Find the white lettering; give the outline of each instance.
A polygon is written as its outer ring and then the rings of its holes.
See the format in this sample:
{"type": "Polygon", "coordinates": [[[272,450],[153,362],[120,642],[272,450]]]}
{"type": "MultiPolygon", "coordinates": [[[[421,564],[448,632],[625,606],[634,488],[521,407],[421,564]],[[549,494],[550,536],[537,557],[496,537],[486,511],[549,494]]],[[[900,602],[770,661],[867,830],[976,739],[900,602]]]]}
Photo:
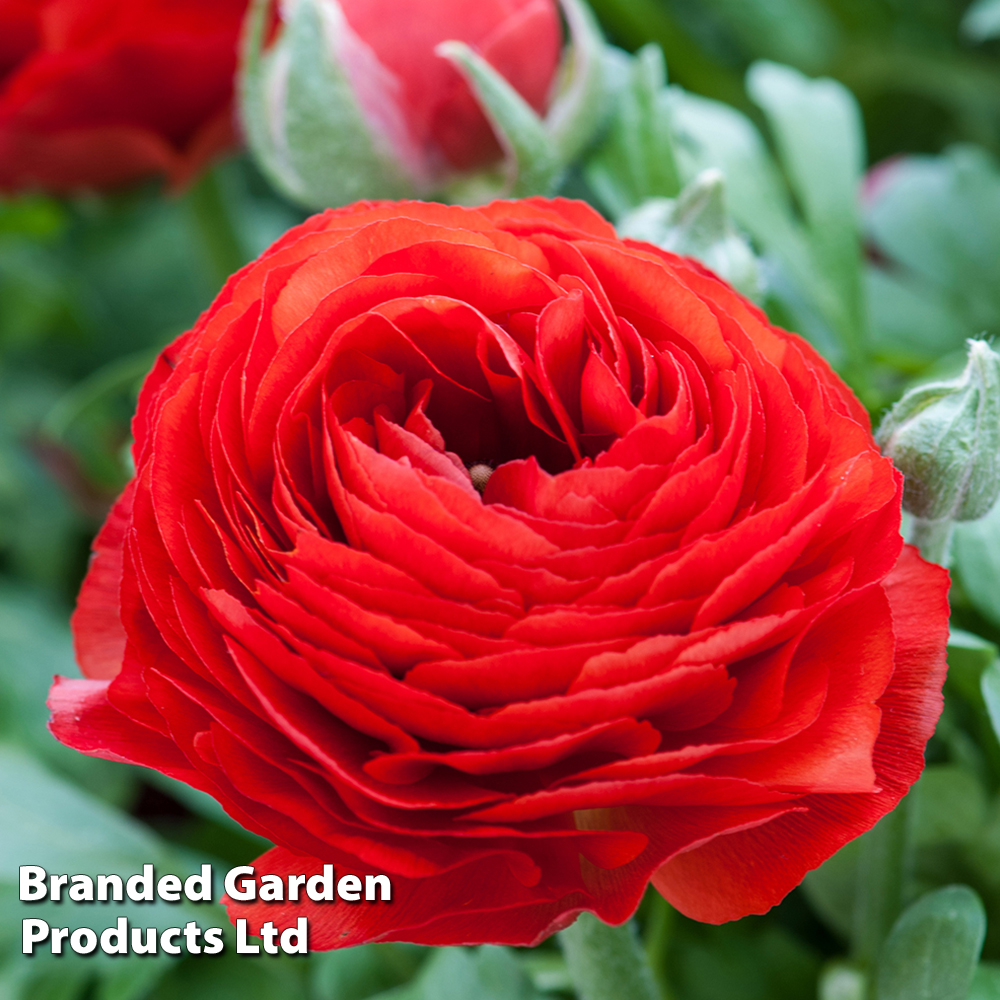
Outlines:
{"type": "Polygon", "coordinates": [[[337,884],[337,891],[340,898],[350,902],[355,902],[360,901],[362,885],[360,878],[354,875],[345,875],[340,878],[337,884]]]}
{"type": "Polygon", "coordinates": [[[126,891],[130,899],[137,902],[154,900],[153,871],[153,864],[144,864],[142,873],[129,877],[126,884],[126,891]]]}
{"type": "Polygon", "coordinates": [[[34,945],[45,940],[49,934],[49,926],[45,920],[34,918],[24,918],[22,922],[22,954],[32,955],[34,945]]]}
{"type": "Polygon", "coordinates": [[[308,923],[306,917],[299,917],[295,927],[286,928],[281,934],[280,941],[281,950],[286,954],[308,954],[308,923]]]}
{"type": "Polygon", "coordinates": [[[235,901],[249,901],[255,899],[256,889],[256,883],[253,879],[247,878],[242,879],[241,884],[242,888],[237,888],[236,881],[237,876],[254,874],[254,866],[240,866],[232,869],[227,873],[224,882],[226,894],[235,901]]]}
{"type": "Polygon", "coordinates": [[[259,954],[260,950],[259,945],[252,945],[248,944],[247,935],[247,920],[244,918],[238,918],[236,922],[237,936],[237,945],[236,950],[237,954],[259,954]]]}
{"type": "Polygon", "coordinates": [[[324,864],[323,873],[311,876],[306,883],[306,893],[310,899],[317,902],[324,901],[334,901],[334,868],[332,864],[324,864]]]}
{"type": "Polygon", "coordinates": [[[19,899],[23,902],[36,901],[46,898],[47,892],[45,881],[47,872],[41,866],[27,865],[19,867],[19,899]]]}

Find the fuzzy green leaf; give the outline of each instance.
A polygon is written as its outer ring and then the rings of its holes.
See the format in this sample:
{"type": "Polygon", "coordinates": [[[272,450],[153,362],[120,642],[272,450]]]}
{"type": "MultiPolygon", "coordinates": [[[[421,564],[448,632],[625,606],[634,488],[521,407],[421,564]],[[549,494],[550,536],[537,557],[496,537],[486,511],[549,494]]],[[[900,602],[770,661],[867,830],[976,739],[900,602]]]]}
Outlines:
{"type": "Polygon", "coordinates": [[[907,909],[896,923],[884,946],[878,962],[876,1000],[967,1000],[986,931],[985,912],[978,896],[966,886],[949,886],[927,894],[907,909]]]}

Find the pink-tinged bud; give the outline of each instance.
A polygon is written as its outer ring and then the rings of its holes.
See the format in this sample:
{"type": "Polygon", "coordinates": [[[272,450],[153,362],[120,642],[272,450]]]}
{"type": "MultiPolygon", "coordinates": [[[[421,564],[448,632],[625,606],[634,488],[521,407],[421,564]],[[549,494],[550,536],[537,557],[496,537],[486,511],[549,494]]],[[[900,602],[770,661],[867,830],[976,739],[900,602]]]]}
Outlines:
{"type": "Polygon", "coordinates": [[[562,30],[555,0],[421,0],[340,0],[340,7],[355,36],[399,82],[398,106],[414,144],[422,153],[428,167],[438,167],[442,160],[455,170],[468,170],[500,159],[501,149],[488,121],[464,79],[450,62],[434,53],[439,42],[455,40],[467,43],[498,71],[540,116],[545,113],[562,46],[562,30]]]}
{"type": "Polygon", "coordinates": [[[441,43],[463,43],[497,72],[535,115],[545,115],[562,50],[562,26],[554,0],[282,0],[279,21],[270,43],[264,43],[273,0],[255,0],[249,13],[242,76],[242,112],[251,148],[272,180],[290,196],[314,208],[358,199],[430,194],[441,191],[461,174],[494,166],[504,153],[479,99],[453,61],[436,51],[441,43]]]}

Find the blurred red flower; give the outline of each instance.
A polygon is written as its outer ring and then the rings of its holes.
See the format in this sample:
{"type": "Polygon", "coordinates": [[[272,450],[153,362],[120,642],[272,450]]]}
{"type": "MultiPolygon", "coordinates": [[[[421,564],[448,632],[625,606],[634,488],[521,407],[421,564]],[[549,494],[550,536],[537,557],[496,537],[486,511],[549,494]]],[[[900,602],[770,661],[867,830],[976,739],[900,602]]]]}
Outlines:
{"type": "Polygon", "coordinates": [[[9,192],[38,187],[55,192],[112,187],[152,175],[165,175],[175,184],[184,182],[215,154],[233,144],[232,97],[239,31],[247,0],[0,0],[0,190],[9,192]]]}
{"type": "Polygon", "coordinates": [[[921,772],[923,748],[940,710],[948,620],[946,571],[925,562],[899,538],[901,478],[873,444],[865,411],[824,361],[697,263],[615,236],[610,226],[578,202],[530,200],[472,210],[428,204],[360,204],[313,217],[230,280],[209,312],[161,355],[143,390],[134,427],[136,476],[103,528],[73,623],[85,680],[58,680],[51,694],[55,735],[89,754],[148,765],[212,793],[235,818],[277,844],[257,862],[258,873],[307,873],[330,861],[342,872],[388,872],[395,888],[392,905],[234,904],[230,914],[283,923],[308,913],[314,948],[398,939],[429,943],[534,943],[588,909],[612,923],[629,917],[650,880],[683,913],[714,923],[769,909],[811,869],[890,810],[921,772]]]}

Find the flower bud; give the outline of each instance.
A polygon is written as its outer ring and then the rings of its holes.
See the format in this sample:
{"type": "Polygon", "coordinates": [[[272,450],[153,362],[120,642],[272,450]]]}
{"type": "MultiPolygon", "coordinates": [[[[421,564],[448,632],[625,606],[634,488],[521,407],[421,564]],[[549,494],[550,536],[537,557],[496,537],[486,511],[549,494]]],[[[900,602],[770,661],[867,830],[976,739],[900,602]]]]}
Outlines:
{"type": "Polygon", "coordinates": [[[970,341],[967,367],[958,379],[924,384],[905,393],[883,420],[875,439],[905,476],[903,507],[913,515],[926,521],[975,520],[986,515],[1000,496],[1000,356],[983,341],[970,341]]]}
{"type": "Polygon", "coordinates": [[[716,169],[707,169],[691,181],[675,199],[649,198],[622,218],[617,227],[620,235],[653,243],[669,251],[698,259],[743,294],[753,299],[759,299],[761,290],[758,262],[747,241],[733,230],[726,210],[724,174],[716,169]]]}
{"type": "Polygon", "coordinates": [[[579,141],[600,125],[593,90],[599,83],[600,59],[586,58],[599,34],[577,0],[564,0],[573,41],[562,90],[548,105],[559,65],[562,30],[555,0],[479,0],[462,6],[439,0],[281,0],[280,24],[270,45],[264,43],[272,0],[253,0],[248,17],[241,75],[241,109],[250,148],[273,183],[288,196],[313,209],[365,199],[437,196],[452,200],[483,201],[505,194],[545,193],[554,186],[579,141]]]}

